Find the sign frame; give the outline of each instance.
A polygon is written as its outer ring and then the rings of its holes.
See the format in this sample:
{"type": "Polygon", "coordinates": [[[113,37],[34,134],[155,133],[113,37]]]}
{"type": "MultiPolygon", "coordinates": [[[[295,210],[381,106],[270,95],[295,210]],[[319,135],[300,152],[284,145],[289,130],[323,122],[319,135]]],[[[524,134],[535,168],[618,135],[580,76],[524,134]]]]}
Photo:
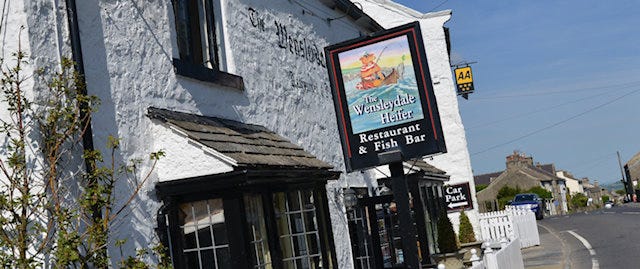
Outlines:
{"type": "MultiPolygon", "coordinates": [[[[325,47],[325,54],[336,115],[341,141],[346,171],[352,172],[390,163],[382,154],[394,151],[400,151],[403,160],[447,152],[432,82],[419,23],[414,22],[376,33],[325,47]],[[395,90],[396,97],[389,97],[394,93],[391,87],[375,86],[367,88],[366,72],[372,61],[365,62],[364,58],[372,56],[368,51],[378,52],[376,63],[397,60],[402,52],[402,68],[403,74],[399,75],[396,86],[405,91],[395,90]],[[355,57],[360,53],[361,67],[357,67],[358,62],[355,57]],[[383,58],[383,54],[389,46],[394,54],[387,53],[383,58]],[[383,91],[387,94],[384,98],[374,91],[383,91]],[[403,110],[400,105],[404,106],[408,110],[403,110]],[[377,121],[372,119],[380,115],[377,121]],[[410,58],[406,63],[406,55],[410,58]]],[[[390,77],[394,69],[390,73],[381,77],[390,77]]]]}
{"type": "Polygon", "coordinates": [[[457,94],[460,95],[467,95],[474,92],[473,74],[472,71],[471,66],[465,66],[461,67],[455,67],[454,72],[456,82],[457,94]]]}
{"type": "Polygon", "coordinates": [[[464,210],[473,209],[473,196],[471,195],[470,182],[464,182],[464,183],[449,185],[443,185],[443,194],[446,204],[447,212],[455,212],[464,210]],[[464,201],[455,201],[449,202],[447,196],[452,196],[458,194],[462,194],[466,197],[464,201]],[[460,188],[459,190],[453,193],[449,191],[452,188],[460,188]]]}

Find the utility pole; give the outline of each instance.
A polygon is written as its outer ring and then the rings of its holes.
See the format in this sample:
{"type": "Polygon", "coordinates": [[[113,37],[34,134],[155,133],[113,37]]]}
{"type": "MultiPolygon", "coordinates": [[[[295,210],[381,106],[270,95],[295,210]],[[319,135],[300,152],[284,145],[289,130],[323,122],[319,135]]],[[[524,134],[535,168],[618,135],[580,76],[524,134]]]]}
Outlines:
{"type": "Polygon", "coordinates": [[[623,167],[621,162],[621,158],[619,152],[620,151],[616,151],[617,155],[621,173],[622,179],[622,181],[625,187],[625,190],[627,194],[627,198],[630,200],[633,194],[633,189],[631,185],[630,179],[626,179],[623,167]]]}

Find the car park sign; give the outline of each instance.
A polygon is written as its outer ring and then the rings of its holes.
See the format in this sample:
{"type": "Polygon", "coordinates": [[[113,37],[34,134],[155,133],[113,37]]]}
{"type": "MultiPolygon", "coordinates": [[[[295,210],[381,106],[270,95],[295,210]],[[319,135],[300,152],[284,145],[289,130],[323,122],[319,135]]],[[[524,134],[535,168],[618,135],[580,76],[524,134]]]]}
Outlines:
{"type": "Polygon", "coordinates": [[[444,196],[448,211],[455,211],[473,208],[473,204],[470,189],[469,183],[468,182],[460,184],[445,186],[444,189],[444,196]]]}

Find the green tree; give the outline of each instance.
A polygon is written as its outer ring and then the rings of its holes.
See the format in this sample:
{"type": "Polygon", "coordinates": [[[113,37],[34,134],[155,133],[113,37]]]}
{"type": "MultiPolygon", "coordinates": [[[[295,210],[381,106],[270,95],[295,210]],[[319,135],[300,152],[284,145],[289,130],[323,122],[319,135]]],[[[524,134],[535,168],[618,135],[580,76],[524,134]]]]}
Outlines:
{"type": "Polygon", "coordinates": [[[461,243],[465,243],[476,242],[475,234],[473,230],[473,227],[468,217],[464,211],[461,211],[459,218],[460,225],[459,230],[459,242],[461,243]]]}
{"type": "Polygon", "coordinates": [[[620,190],[616,190],[615,193],[617,193],[619,195],[626,195],[626,191],[623,189],[618,189],[620,190]]]}
{"type": "Polygon", "coordinates": [[[583,208],[587,206],[587,203],[588,199],[584,194],[580,193],[576,193],[571,199],[571,204],[573,208],[583,208]]]}
{"type": "Polygon", "coordinates": [[[610,199],[611,198],[607,195],[603,195],[601,198],[603,203],[605,203],[609,201],[610,199]]]}
{"type": "MultiPolygon", "coordinates": [[[[23,76],[22,70],[28,58],[19,48],[10,64],[0,58],[2,77],[0,83],[2,100],[8,116],[0,119],[0,128],[6,139],[0,149],[0,172],[5,179],[0,181],[0,264],[5,268],[107,268],[109,264],[106,248],[116,241],[109,236],[113,222],[120,217],[154,170],[155,164],[164,152],[155,152],[150,155],[150,169],[146,174],[136,170],[143,160],[133,160],[128,164],[119,165],[114,161],[104,164],[101,151],[81,151],[81,138],[88,128],[88,119],[99,103],[98,97],[85,94],[83,81],[73,69],[73,62],[64,58],[54,74],[42,71],[33,77],[23,76]],[[127,201],[115,209],[114,187],[118,179],[126,179],[133,188],[127,201]],[[37,94],[28,94],[24,92],[25,84],[31,79],[38,88],[37,94]],[[92,169],[88,172],[77,169],[80,160],[84,160],[92,169]],[[52,257],[53,264],[46,265],[43,256],[52,257]]],[[[119,145],[118,139],[110,137],[107,147],[113,161],[119,145]]],[[[134,253],[129,255],[139,260],[143,257],[134,253]]]]}
{"type": "Polygon", "coordinates": [[[458,251],[458,245],[453,227],[447,215],[447,212],[443,210],[440,215],[438,219],[437,226],[437,238],[438,248],[441,253],[452,253],[458,251]]]}
{"type": "Polygon", "coordinates": [[[537,186],[525,191],[528,193],[533,193],[537,194],[540,198],[545,199],[551,199],[552,197],[552,193],[542,187],[538,186],[537,186]]]}
{"type": "Polygon", "coordinates": [[[513,188],[512,188],[508,186],[504,186],[499,190],[496,198],[498,199],[498,205],[500,210],[504,209],[508,202],[513,200],[514,196],[517,194],[522,192],[520,188],[519,187],[513,188]]]}

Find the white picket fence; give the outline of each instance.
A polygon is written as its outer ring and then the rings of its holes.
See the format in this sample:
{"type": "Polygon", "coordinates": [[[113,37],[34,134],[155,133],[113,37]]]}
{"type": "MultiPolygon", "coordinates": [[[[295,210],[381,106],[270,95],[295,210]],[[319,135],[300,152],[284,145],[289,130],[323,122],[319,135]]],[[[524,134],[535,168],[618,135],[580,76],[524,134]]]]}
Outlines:
{"type": "Polygon", "coordinates": [[[517,238],[509,243],[504,237],[497,251],[494,250],[490,243],[484,244],[485,249],[482,261],[473,250],[471,259],[472,265],[469,269],[523,269],[524,266],[520,249],[520,243],[517,238]]]}
{"type": "Polygon", "coordinates": [[[481,213],[479,218],[482,237],[485,242],[499,242],[503,238],[507,238],[511,241],[518,238],[521,244],[521,248],[531,247],[540,244],[539,234],[534,213],[528,207],[520,206],[507,206],[506,210],[486,213],[481,213]]]}
{"type": "Polygon", "coordinates": [[[521,248],[526,248],[528,247],[540,245],[539,233],[536,221],[535,214],[527,207],[522,207],[518,206],[514,207],[508,206],[506,210],[509,214],[514,225],[514,233],[516,237],[520,240],[521,244],[521,248]]]}
{"type": "MultiPolygon", "coordinates": [[[[524,265],[520,248],[520,240],[517,238],[510,242],[504,237],[494,251],[494,244],[486,243],[483,245],[484,249],[484,255],[482,261],[477,255],[475,249],[471,251],[472,256],[470,260],[472,263],[471,269],[524,269],[524,265]]],[[[439,265],[438,269],[446,269],[443,265],[439,265]]]]}
{"type": "MultiPolygon", "coordinates": [[[[481,234],[485,243],[483,245],[484,251],[482,260],[478,256],[473,249],[471,260],[472,264],[471,269],[523,269],[524,267],[522,258],[521,249],[532,246],[539,245],[540,241],[535,215],[529,207],[519,206],[513,207],[508,205],[505,210],[485,213],[481,213],[479,217],[481,234]]],[[[439,265],[438,269],[444,269],[444,265],[439,265]]]]}

